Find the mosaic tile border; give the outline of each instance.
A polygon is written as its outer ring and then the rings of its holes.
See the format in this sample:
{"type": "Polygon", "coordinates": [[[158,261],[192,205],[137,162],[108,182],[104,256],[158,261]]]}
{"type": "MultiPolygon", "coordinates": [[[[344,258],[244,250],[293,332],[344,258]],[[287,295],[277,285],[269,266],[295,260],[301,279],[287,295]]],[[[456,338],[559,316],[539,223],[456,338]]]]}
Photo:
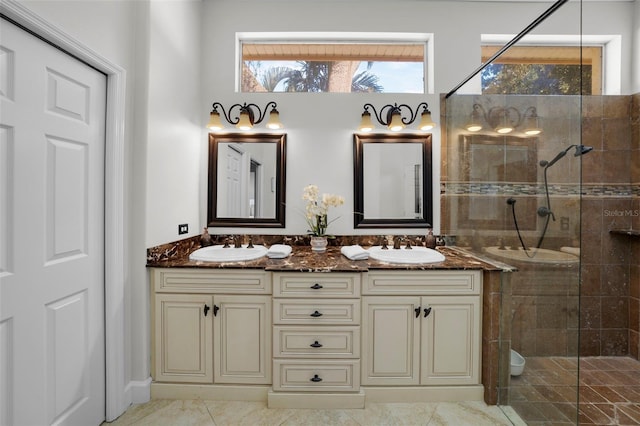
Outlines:
{"type": "MultiPolygon", "coordinates": [[[[441,183],[441,195],[545,195],[545,187],[543,183],[530,184],[522,183],[497,183],[485,182],[481,183],[455,182],[441,183]]],[[[610,185],[570,184],[549,184],[549,194],[555,196],[571,196],[575,195],[592,196],[604,196],[621,197],[640,196],[640,185],[634,185],[614,184],[610,185]]]]}

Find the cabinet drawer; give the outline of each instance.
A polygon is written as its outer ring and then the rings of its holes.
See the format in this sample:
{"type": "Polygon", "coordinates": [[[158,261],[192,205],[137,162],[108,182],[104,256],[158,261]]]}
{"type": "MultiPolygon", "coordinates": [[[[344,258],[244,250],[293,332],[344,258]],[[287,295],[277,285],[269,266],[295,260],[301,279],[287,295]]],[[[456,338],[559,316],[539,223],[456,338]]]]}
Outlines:
{"type": "Polygon", "coordinates": [[[287,360],[274,360],[274,369],[273,390],[278,391],[319,391],[346,392],[359,391],[360,375],[359,360],[333,360],[315,361],[287,360]]]}
{"type": "Polygon", "coordinates": [[[274,296],[279,297],[309,297],[313,296],[326,297],[358,297],[360,294],[361,278],[361,273],[342,274],[338,273],[274,273],[274,296]]]}
{"type": "Polygon", "coordinates": [[[294,326],[274,326],[274,357],[317,358],[358,358],[360,354],[360,330],[358,326],[352,327],[294,326]]]}
{"type": "Polygon", "coordinates": [[[360,299],[273,299],[273,311],[274,323],[279,324],[320,324],[343,325],[358,325],[360,322],[360,299]]]}
{"type": "Polygon", "coordinates": [[[482,286],[482,278],[481,271],[472,270],[440,271],[371,271],[367,273],[362,293],[376,295],[380,294],[395,295],[409,294],[414,295],[476,295],[481,294],[482,286]]]}
{"type": "Polygon", "coordinates": [[[213,269],[161,268],[155,268],[153,274],[154,290],[159,293],[211,293],[244,294],[271,294],[271,274],[262,270],[253,270],[241,269],[235,270],[213,269]]]}

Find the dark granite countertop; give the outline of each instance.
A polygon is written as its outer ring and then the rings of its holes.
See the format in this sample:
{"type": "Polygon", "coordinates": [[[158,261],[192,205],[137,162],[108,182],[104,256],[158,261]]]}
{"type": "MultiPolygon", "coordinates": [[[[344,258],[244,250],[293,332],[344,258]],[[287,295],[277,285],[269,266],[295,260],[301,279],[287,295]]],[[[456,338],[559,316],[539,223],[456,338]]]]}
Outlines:
{"type": "Polygon", "coordinates": [[[445,256],[445,261],[441,262],[425,264],[394,264],[377,261],[372,259],[353,261],[342,255],[339,246],[329,246],[325,253],[314,253],[309,246],[294,245],[292,254],[288,257],[283,259],[270,259],[266,257],[251,261],[233,262],[217,262],[191,261],[188,257],[191,252],[199,248],[199,243],[195,243],[168,248],[163,252],[152,252],[148,256],[147,267],[162,268],[258,269],[264,269],[268,271],[313,272],[364,272],[372,270],[472,270],[508,271],[513,270],[509,266],[478,256],[463,249],[452,247],[440,247],[436,248],[445,256]]]}

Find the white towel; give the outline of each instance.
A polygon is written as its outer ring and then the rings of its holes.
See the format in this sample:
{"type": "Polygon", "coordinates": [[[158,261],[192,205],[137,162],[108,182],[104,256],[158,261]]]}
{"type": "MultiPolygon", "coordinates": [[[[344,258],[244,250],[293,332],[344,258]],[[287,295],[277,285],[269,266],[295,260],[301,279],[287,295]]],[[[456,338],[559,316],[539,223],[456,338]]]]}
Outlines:
{"type": "Polygon", "coordinates": [[[352,245],[350,246],[343,246],[341,249],[341,253],[345,256],[351,260],[363,260],[368,259],[370,253],[359,245],[352,245]]]}
{"type": "Polygon", "coordinates": [[[288,245],[280,244],[274,244],[268,249],[267,254],[268,258],[280,259],[285,258],[290,255],[292,251],[292,247],[288,245]]]}

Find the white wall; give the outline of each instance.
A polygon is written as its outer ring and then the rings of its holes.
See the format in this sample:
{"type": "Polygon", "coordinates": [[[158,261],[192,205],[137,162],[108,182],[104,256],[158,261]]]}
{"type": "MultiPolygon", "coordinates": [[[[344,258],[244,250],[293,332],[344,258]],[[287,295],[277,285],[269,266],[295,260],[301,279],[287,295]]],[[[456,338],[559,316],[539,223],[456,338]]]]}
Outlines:
{"type": "Polygon", "coordinates": [[[199,107],[201,101],[200,78],[200,1],[151,1],[150,6],[150,41],[149,50],[147,142],[147,186],[146,245],[150,247],[178,239],[178,224],[189,223],[190,235],[201,232],[205,222],[199,220],[199,188],[201,144],[205,142],[203,136],[202,111],[199,107]]]}

